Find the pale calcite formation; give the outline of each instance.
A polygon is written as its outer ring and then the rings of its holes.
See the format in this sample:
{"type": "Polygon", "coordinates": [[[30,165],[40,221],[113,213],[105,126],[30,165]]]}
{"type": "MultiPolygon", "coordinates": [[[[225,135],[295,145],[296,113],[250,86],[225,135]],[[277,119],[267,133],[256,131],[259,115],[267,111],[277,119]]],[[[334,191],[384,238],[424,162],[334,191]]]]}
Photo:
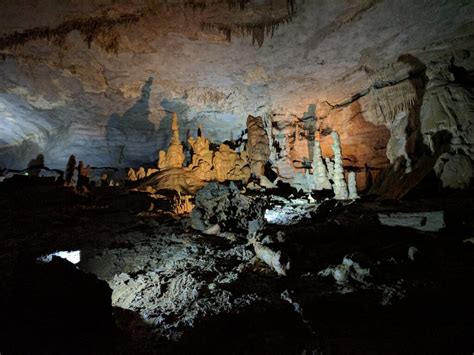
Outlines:
{"type": "Polygon", "coordinates": [[[320,144],[319,140],[315,139],[314,141],[313,158],[312,166],[315,183],[315,189],[317,190],[332,189],[328,176],[328,172],[326,166],[322,160],[322,156],[320,144]]]}
{"type": "Polygon", "coordinates": [[[342,158],[342,154],[340,140],[339,136],[337,132],[333,131],[331,134],[333,140],[333,144],[332,146],[334,154],[334,161],[333,184],[333,188],[335,195],[335,199],[344,200],[348,199],[349,196],[346,182],[344,178],[344,174],[342,158]]]}
{"type": "Polygon", "coordinates": [[[172,138],[168,150],[159,152],[159,159],[158,166],[161,170],[173,168],[178,168],[182,167],[185,157],[182,145],[179,136],[179,131],[178,118],[176,113],[173,113],[172,120],[172,138]]]}
{"type": "Polygon", "coordinates": [[[359,197],[358,193],[357,192],[356,173],[354,171],[350,171],[348,175],[348,185],[349,195],[349,199],[358,199],[359,197]]]}

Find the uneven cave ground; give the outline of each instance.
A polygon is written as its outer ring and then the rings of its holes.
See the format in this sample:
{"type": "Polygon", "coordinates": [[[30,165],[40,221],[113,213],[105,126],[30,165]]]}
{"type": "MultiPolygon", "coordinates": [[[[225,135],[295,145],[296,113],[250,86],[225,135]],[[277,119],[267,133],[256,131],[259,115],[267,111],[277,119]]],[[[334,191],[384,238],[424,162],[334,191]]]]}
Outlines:
{"type": "Polygon", "coordinates": [[[0,341],[2,353],[281,353],[289,354],[389,353],[472,353],[474,336],[472,275],[474,270],[474,244],[462,242],[472,236],[473,193],[451,191],[435,196],[418,196],[398,201],[380,201],[367,197],[349,204],[322,203],[306,218],[291,226],[267,225],[263,233],[268,236],[285,235],[284,239],[274,239],[271,245],[289,256],[291,268],[286,276],[279,276],[263,263],[249,260],[251,249],[241,237],[235,243],[216,236],[203,235],[191,229],[187,217],[177,218],[165,213],[149,211],[151,201],[147,195],[116,187],[98,187],[87,196],[76,195],[71,189],[40,179],[30,178],[27,182],[10,181],[0,185],[0,220],[2,228],[0,246],[2,283],[0,341]],[[375,215],[381,212],[419,211],[444,210],[446,227],[435,233],[406,228],[382,226],[375,215]],[[342,290],[332,279],[319,276],[318,272],[332,265],[340,264],[346,255],[354,255],[371,270],[370,285],[353,283],[349,290],[342,290]],[[37,258],[54,252],[81,250],[81,260],[77,266],[56,257],[48,264],[38,264],[37,258]],[[111,291],[106,282],[113,286],[128,284],[133,294],[120,294],[118,302],[128,302],[132,310],[110,304],[111,291]],[[413,261],[407,256],[410,246],[418,249],[413,261]],[[173,287],[177,287],[183,292],[173,293],[173,287]],[[148,305],[154,309],[139,308],[148,305]]]}

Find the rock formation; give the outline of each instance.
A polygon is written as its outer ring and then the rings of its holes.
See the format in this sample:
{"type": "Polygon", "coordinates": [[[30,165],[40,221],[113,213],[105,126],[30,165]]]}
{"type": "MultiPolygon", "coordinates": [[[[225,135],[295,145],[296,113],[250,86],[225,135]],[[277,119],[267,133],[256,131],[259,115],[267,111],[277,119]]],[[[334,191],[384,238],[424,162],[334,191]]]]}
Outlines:
{"type": "Polygon", "coordinates": [[[332,189],[328,176],[328,172],[326,166],[323,161],[322,158],[320,144],[319,140],[315,139],[314,141],[313,156],[313,160],[312,165],[315,182],[315,190],[332,189]]]}
{"type": "Polygon", "coordinates": [[[264,167],[268,160],[270,155],[269,139],[264,124],[262,117],[254,117],[250,115],[247,119],[248,139],[246,149],[248,153],[252,175],[259,177],[264,174],[264,167]]]}
{"type": "Polygon", "coordinates": [[[130,181],[136,181],[137,179],[137,177],[134,169],[130,168],[127,171],[127,179],[130,181]]]}
{"type": "MultiPolygon", "coordinates": [[[[250,174],[250,169],[247,165],[247,162],[226,144],[221,144],[218,151],[214,153],[213,164],[216,181],[222,182],[228,180],[235,180],[248,181],[250,174]]],[[[242,155],[245,157],[245,154],[242,155]]]]}
{"type": "Polygon", "coordinates": [[[350,171],[348,174],[348,190],[349,194],[348,198],[351,199],[355,199],[359,198],[357,191],[356,177],[356,173],[354,171],[350,171]]]}
{"type": "Polygon", "coordinates": [[[136,175],[136,179],[139,180],[140,180],[146,177],[146,173],[144,167],[141,167],[137,170],[136,175]]]}
{"type": "Polygon", "coordinates": [[[221,230],[232,231],[247,231],[251,230],[255,232],[262,228],[265,222],[264,217],[264,206],[263,202],[241,194],[232,181],[228,186],[214,182],[211,182],[197,193],[195,199],[195,207],[191,215],[192,227],[203,232],[218,223],[221,230]]]}
{"type": "Polygon", "coordinates": [[[339,136],[337,132],[334,131],[330,133],[333,140],[333,144],[332,146],[334,154],[334,161],[333,184],[333,188],[335,195],[336,199],[344,200],[348,199],[348,194],[347,185],[344,176],[344,171],[343,166],[341,146],[339,136]]]}
{"type": "Polygon", "coordinates": [[[159,158],[158,165],[159,169],[163,170],[173,168],[178,168],[182,167],[185,157],[182,145],[179,136],[179,131],[178,118],[176,113],[173,112],[171,130],[172,128],[172,136],[170,144],[167,151],[163,151],[163,150],[159,152],[159,158]]]}
{"type": "Polygon", "coordinates": [[[209,181],[213,179],[215,174],[213,170],[213,152],[209,149],[210,144],[209,140],[205,137],[201,126],[198,131],[198,135],[196,139],[192,137],[188,138],[188,142],[192,149],[192,159],[191,164],[187,167],[191,170],[202,180],[209,181]]]}

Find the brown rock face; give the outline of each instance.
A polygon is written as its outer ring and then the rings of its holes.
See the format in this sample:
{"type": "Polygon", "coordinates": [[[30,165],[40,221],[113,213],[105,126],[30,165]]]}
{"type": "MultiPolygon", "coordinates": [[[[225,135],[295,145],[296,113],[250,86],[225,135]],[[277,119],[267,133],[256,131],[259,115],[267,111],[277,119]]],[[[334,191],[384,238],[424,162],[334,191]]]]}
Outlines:
{"type": "MultiPolygon", "coordinates": [[[[339,133],[342,146],[344,167],[351,167],[362,168],[367,167],[375,169],[379,169],[385,167],[389,164],[386,154],[386,148],[390,135],[389,129],[383,125],[376,125],[366,120],[360,106],[360,103],[356,101],[345,108],[332,110],[326,118],[321,119],[320,132],[333,130],[339,133]]],[[[323,156],[331,156],[332,152],[330,146],[331,142],[328,136],[322,134],[321,143],[323,156]]]]}
{"type": "Polygon", "coordinates": [[[250,115],[247,119],[248,139],[246,149],[248,153],[248,158],[250,162],[251,171],[252,175],[259,177],[264,174],[264,166],[268,161],[270,154],[270,145],[268,136],[264,126],[264,123],[262,117],[254,117],[250,115]]]}

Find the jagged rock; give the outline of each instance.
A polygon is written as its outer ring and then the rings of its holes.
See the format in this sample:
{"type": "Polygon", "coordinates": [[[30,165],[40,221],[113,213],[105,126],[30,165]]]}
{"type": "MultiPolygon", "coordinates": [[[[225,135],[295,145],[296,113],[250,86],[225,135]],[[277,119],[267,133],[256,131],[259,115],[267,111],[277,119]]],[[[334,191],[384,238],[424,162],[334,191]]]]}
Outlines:
{"type": "Polygon", "coordinates": [[[250,228],[257,230],[261,229],[264,224],[264,205],[263,201],[253,199],[249,197],[242,195],[232,181],[228,186],[214,182],[211,182],[197,193],[195,199],[195,207],[191,215],[191,220],[193,228],[203,231],[216,224],[220,226],[221,230],[241,231],[248,232],[250,228]]]}

